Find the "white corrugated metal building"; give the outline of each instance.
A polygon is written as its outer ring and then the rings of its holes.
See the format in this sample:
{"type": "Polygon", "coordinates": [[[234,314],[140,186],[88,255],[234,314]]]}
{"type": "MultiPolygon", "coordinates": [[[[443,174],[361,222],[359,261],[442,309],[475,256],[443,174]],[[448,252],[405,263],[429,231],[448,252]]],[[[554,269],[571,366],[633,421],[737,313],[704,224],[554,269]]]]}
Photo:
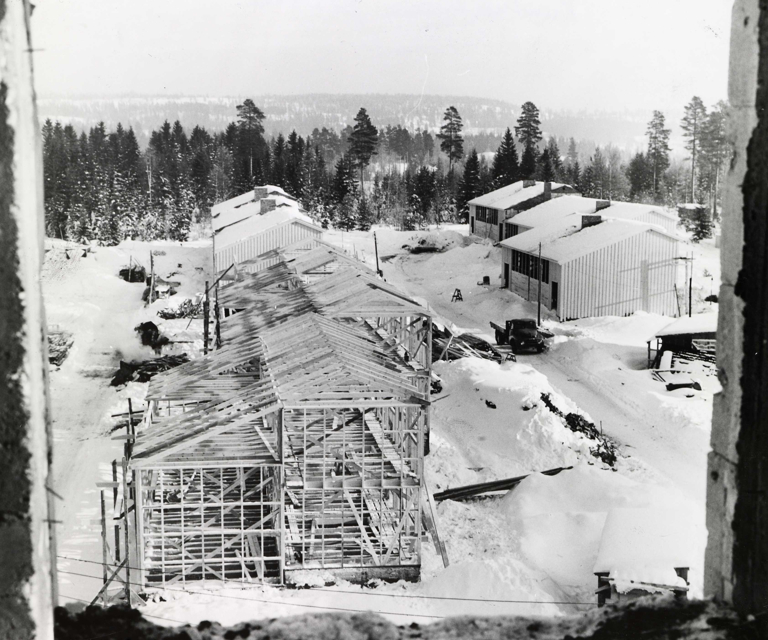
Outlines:
{"type": "Polygon", "coordinates": [[[290,247],[295,248],[305,247],[313,248],[318,240],[322,239],[322,228],[316,225],[301,207],[297,200],[278,187],[266,185],[216,205],[212,209],[214,268],[216,273],[221,273],[234,264],[246,271],[255,272],[272,265],[278,258],[260,259],[266,254],[277,249],[290,247]]]}
{"type": "Polygon", "coordinates": [[[495,242],[503,240],[511,235],[510,220],[523,211],[547,201],[558,198],[563,195],[576,193],[575,189],[568,185],[558,183],[529,180],[519,181],[473,199],[469,201],[469,215],[470,233],[485,238],[489,238],[495,242]]]}
{"type": "Polygon", "coordinates": [[[528,300],[535,301],[539,298],[539,251],[541,256],[541,298],[543,306],[554,311],[561,320],[607,315],[627,315],[639,310],[666,315],[677,315],[676,280],[677,237],[667,232],[662,226],[641,221],[603,217],[599,214],[572,213],[502,241],[502,285],[528,300]]]}

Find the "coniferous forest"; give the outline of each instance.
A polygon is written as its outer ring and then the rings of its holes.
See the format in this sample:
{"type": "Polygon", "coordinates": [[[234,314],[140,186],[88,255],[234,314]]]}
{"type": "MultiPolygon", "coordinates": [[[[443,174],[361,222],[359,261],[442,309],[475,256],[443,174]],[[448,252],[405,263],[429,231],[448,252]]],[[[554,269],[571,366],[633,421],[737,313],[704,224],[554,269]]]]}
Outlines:
{"type": "Polygon", "coordinates": [[[363,107],[343,130],[315,129],[306,137],[282,134],[266,139],[263,112],[250,98],[238,105],[232,121],[223,131],[208,131],[199,125],[187,132],[181,122],[165,123],[150,134],[147,147],[141,150],[134,131],[119,124],[109,132],[102,122],[86,132],[47,119],[42,129],[43,139],[46,228],[50,237],[112,245],[125,239],[186,241],[195,226],[206,225],[213,205],[265,183],[277,185],[299,198],[306,211],[324,227],[365,230],[380,222],[408,230],[437,222],[462,222],[467,220],[468,200],[523,178],[572,183],[584,196],[673,206],[685,202],[701,202],[716,218],[722,178],[729,151],[725,133],[726,105],[722,102],[709,109],[695,96],[686,108],[681,125],[689,157],[673,161],[669,146],[670,130],[663,113],[655,110],[647,128],[647,147],[631,155],[611,145],[597,146],[585,158],[584,141],[544,135],[538,108],[529,101],[522,106],[518,119],[500,136],[492,134],[465,135],[461,115],[453,105],[446,108],[440,131],[408,130],[400,125],[377,127],[363,107]],[[477,153],[492,144],[494,152],[477,153]]]}

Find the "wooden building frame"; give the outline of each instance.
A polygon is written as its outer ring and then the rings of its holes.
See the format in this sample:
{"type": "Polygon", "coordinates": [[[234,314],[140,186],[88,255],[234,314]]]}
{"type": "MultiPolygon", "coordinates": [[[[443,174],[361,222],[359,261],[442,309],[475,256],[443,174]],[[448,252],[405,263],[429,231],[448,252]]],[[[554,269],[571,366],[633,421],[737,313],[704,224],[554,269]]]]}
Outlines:
{"type": "Polygon", "coordinates": [[[428,395],[423,392],[423,373],[414,371],[368,323],[358,320],[335,320],[310,312],[257,329],[244,322],[252,315],[246,311],[227,320],[233,325],[224,348],[154,378],[147,397],[155,406],[138,435],[128,462],[129,494],[135,502],[135,520],[128,528],[134,532],[141,586],[159,586],[192,580],[258,582],[283,581],[292,571],[314,569],[340,572],[348,578],[372,577],[418,579],[421,553],[421,499],[424,441],[428,423],[428,395]]]}

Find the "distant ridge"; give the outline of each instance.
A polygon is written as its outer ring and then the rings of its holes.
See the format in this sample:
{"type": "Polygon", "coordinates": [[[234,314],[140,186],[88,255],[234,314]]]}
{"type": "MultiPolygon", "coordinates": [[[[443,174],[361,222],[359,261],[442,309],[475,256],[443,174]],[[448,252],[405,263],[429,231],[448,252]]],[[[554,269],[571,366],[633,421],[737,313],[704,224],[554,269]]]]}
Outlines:
{"type": "MultiPolygon", "coordinates": [[[[404,94],[302,94],[298,95],[250,95],[267,116],[265,123],[267,136],[275,136],[280,132],[287,134],[294,129],[301,135],[307,135],[315,128],[327,127],[338,130],[351,123],[358,109],[364,105],[377,127],[400,124],[410,129],[420,128],[436,132],[441,123],[444,110],[451,104],[458,109],[465,123],[465,134],[484,133],[501,134],[507,126],[513,128],[519,113],[519,106],[502,100],[475,97],[404,94]]],[[[38,98],[38,105],[41,122],[48,118],[72,124],[78,129],[86,129],[103,120],[109,129],[121,121],[124,126],[134,126],[142,146],[150,133],[167,119],[172,122],[178,119],[188,131],[198,124],[212,131],[222,130],[237,117],[235,106],[247,97],[167,96],[126,95],[113,97],[38,98]]],[[[651,114],[645,111],[609,112],[548,111],[544,105],[538,105],[542,111],[542,128],[545,134],[592,141],[600,145],[612,143],[627,151],[645,146],[645,128],[651,114]]],[[[675,122],[680,119],[676,114],[667,121],[675,122]]]]}

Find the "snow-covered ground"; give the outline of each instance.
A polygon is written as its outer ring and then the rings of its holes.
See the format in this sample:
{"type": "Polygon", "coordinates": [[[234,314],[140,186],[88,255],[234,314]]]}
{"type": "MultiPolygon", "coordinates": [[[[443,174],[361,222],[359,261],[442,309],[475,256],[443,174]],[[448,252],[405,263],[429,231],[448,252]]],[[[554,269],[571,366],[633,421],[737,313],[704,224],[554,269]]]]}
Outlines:
{"type": "MultiPolygon", "coordinates": [[[[593,607],[596,579],[592,573],[606,516],[612,509],[657,507],[686,512],[695,531],[690,540],[692,595],[700,595],[705,534],[703,523],[705,477],[712,395],[717,389],[716,378],[698,372],[704,389],[669,391],[646,370],[646,341],[671,319],[639,313],[627,318],[601,318],[562,323],[545,311],[545,324],[556,335],[548,352],[501,364],[471,358],[435,366],[444,384],[432,407],[431,453],[425,463],[430,491],[566,466],[575,467],[552,477],[534,473],[504,497],[438,504],[438,521],[452,563],[446,568],[430,543],[424,542],[423,582],[362,589],[345,583],[300,590],[210,584],[157,593],[144,612],[168,623],[214,619],[226,624],[249,619],[335,609],[378,611],[400,624],[459,614],[560,615],[593,607]],[[612,469],[590,453],[596,442],[566,428],[540,399],[545,392],[562,412],[585,415],[619,444],[620,458],[612,469]]],[[[146,308],[141,301],[142,286],[118,280],[117,271],[132,256],[148,267],[150,244],[128,243],[116,248],[98,248],[93,254],[45,274],[44,283],[49,321],[75,333],[75,346],[60,370],[52,372],[56,489],[62,495],[59,555],[89,562],[60,559],[62,599],[91,600],[100,586],[101,558],[96,481],[109,479],[111,459],[121,456],[121,442],[110,440],[108,415],[125,410],[127,396],[140,402],[144,385],[132,384],[118,392],[107,384],[120,358],[151,358],[152,352],[140,346],[132,327],[148,318],[160,325],[156,312],[166,299],[146,308]]],[[[429,306],[441,321],[490,338],[489,321],[536,316],[536,307],[499,287],[499,249],[466,237],[466,226],[446,226],[426,233],[375,229],[383,277],[429,306]],[[445,252],[410,254],[402,247],[423,240],[445,246],[445,252]],[[450,302],[455,287],[461,289],[464,302],[450,302]],[[491,286],[477,284],[489,275],[491,286]]],[[[202,290],[207,274],[209,247],[200,242],[185,246],[152,244],[166,255],[155,258],[159,274],[182,284],[173,304],[202,290]]],[[[718,250],[709,241],[694,247],[694,311],[715,310],[703,298],[719,286],[718,250]]],[[[373,233],[332,231],[326,238],[373,266],[376,262],[373,233]]],[[[187,321],[168,321],[162,328],[186,340],[187,321]]],[[[176,349],[197,351],[200,344],[182,343],[176,349]]]]}

